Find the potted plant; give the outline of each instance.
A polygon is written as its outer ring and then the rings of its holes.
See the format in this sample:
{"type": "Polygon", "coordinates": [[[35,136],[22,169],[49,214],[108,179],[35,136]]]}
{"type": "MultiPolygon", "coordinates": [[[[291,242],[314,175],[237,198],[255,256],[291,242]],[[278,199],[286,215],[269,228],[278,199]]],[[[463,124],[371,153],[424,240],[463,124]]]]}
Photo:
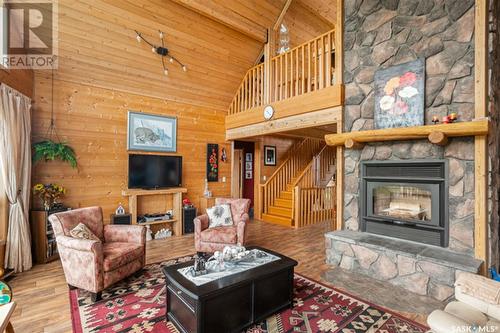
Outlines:
{"type": "Polygon", "coordinates": [[[57,200],[61,197],[66,193],[66,189],[62,186],[55,184],[44,184],[38,183],[33,188],[33,193],[41,199],[44,209],[48,211],[56,204],[57,204],[57,200]]]}
{"type": "Polygon", "coordinates": [[[55,142],[51,140],[46,140],[33,144],[33,163],[36,163],[41,160],[45,161],[54,160],[59,160],[70,163],[71,167],[76,168],[77,164],[76,156],[74,150],[70,146],[63,142],[55,142]]]}

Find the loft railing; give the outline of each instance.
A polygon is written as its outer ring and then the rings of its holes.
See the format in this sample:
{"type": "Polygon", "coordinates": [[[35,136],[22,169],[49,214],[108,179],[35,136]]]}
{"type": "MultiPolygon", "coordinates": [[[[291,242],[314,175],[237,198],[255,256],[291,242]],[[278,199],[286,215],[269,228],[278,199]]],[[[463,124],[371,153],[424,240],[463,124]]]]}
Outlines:
{"type": "Polygon", "coordinates": [[[229,114],[232,114],[244,111],[264,104],[264,88],[265,90],[264,81],[264,65],[263,63],[249,69],[245,75],[231,103],[229,110],[229,114]]]}
{"type": "Polygon", "coordinates": [[[313,92],[335,85],[335,29],[320,36],[298,46],[284,53],[265,60],[265,62],[251,68],[246,73],[229,107],[229,115],[235,114],[270,103],[313,92]]]}
{"type": "Polygon", "coordinates": [[[331,86],[334,82],[334,66],[335,62],[334,55],[334,29],[324,34],[271,59],[271,102],[280,101],[289,98],[305,94],[331,86]]]}

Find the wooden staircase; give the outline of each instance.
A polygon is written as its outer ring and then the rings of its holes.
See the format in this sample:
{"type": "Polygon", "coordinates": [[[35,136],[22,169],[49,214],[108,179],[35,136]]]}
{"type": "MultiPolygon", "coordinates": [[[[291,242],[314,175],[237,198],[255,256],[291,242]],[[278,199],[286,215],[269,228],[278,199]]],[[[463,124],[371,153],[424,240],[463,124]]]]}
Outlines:
{"type": "Polygon", "coordinates": [[[286,190],[281,191],[278,197],[274,201],[274,203],[267,208],[267,213],[262,213],[262,218],[266,221],[287,226],[292,226],[293,216],[293,201],[292,199],[294,178],[292,178],[290,183],[287,183],[286,190]]]}
{"type": "MultiPolygon", "coordinates": [[[[311,139],[306,139],[298,145],[290,150],[288,159],[286,159],[265,184],[261,185],[263,201],[263,210],[262,219],[265,221],[282,225],[299,227],[300,223],[301,217],[306,215],[298,214],[297,209],[302,209],[300,205],[307,204],[305,199],[300,196],[300,189],[306,189],[317,186],[325,188],[326,185],[332,177],[335,171],[335,153],[333,149],[326,145],[324,141],[311,139]]],[[[320,193],[314,197],[310,196],[311,208],[313,204],[318,205],[318,200],[323,194],[320,193]]]]}

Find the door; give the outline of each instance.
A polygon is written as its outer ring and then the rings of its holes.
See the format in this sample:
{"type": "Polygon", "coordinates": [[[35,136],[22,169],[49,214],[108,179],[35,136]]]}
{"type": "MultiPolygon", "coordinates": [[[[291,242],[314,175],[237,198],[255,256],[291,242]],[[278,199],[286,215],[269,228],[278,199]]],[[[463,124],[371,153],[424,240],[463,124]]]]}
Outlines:
{"type": "Polygon", "coordinates": [[[234,198],[242,198],[243,194],[243,168],[244,158],[243,149],[234,149],[233,153],[232,170],[231,196],[234,198]]]}

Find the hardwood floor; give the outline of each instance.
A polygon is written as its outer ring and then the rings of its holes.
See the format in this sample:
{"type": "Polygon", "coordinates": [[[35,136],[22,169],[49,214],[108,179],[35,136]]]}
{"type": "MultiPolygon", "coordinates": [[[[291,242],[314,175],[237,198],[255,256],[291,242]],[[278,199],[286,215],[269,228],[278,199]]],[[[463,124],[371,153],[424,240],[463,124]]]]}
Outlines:
{"type": "MultiPolygon", "coordinates": [[[[60,262],[56,261],[45,265],[37,265],[30,271],[17,275],[9,282],[14,292],[14,299],[18,304],[12,319],[12,323],[17,333],[31,332],[71,332],[71,321],[69,307],[68,289],[60,262]]],[[[319,281],[325,281],[322,277],[329,271],[329,267],[325,264],[324,234],[328,229],[330,224],[322,223],[297,230],[285,227],[257,221],[252,221],[249,226],[248,245],[256,245],[263,246],[284,254],[297,260],[299,264],[295,271],[319,281]]],[[[147,248],[147,262],[150,263],[194,253],[194,240],[192,234],[168,239],[149,242],[147,248]]],[[[344,276],[339,274],[338,276],[344,279],[342,284],[349,292],[349,279],[354,278],[348,274],[344,276]]],[[[405,312],[405,314],[419,321],[425,320],[425,316],[405,312]]],[[[408,299],[404,299],[404,303],[408,303],[408,299]]],[[[361,293],[360,297],[366,297],[361,293]]]]}

